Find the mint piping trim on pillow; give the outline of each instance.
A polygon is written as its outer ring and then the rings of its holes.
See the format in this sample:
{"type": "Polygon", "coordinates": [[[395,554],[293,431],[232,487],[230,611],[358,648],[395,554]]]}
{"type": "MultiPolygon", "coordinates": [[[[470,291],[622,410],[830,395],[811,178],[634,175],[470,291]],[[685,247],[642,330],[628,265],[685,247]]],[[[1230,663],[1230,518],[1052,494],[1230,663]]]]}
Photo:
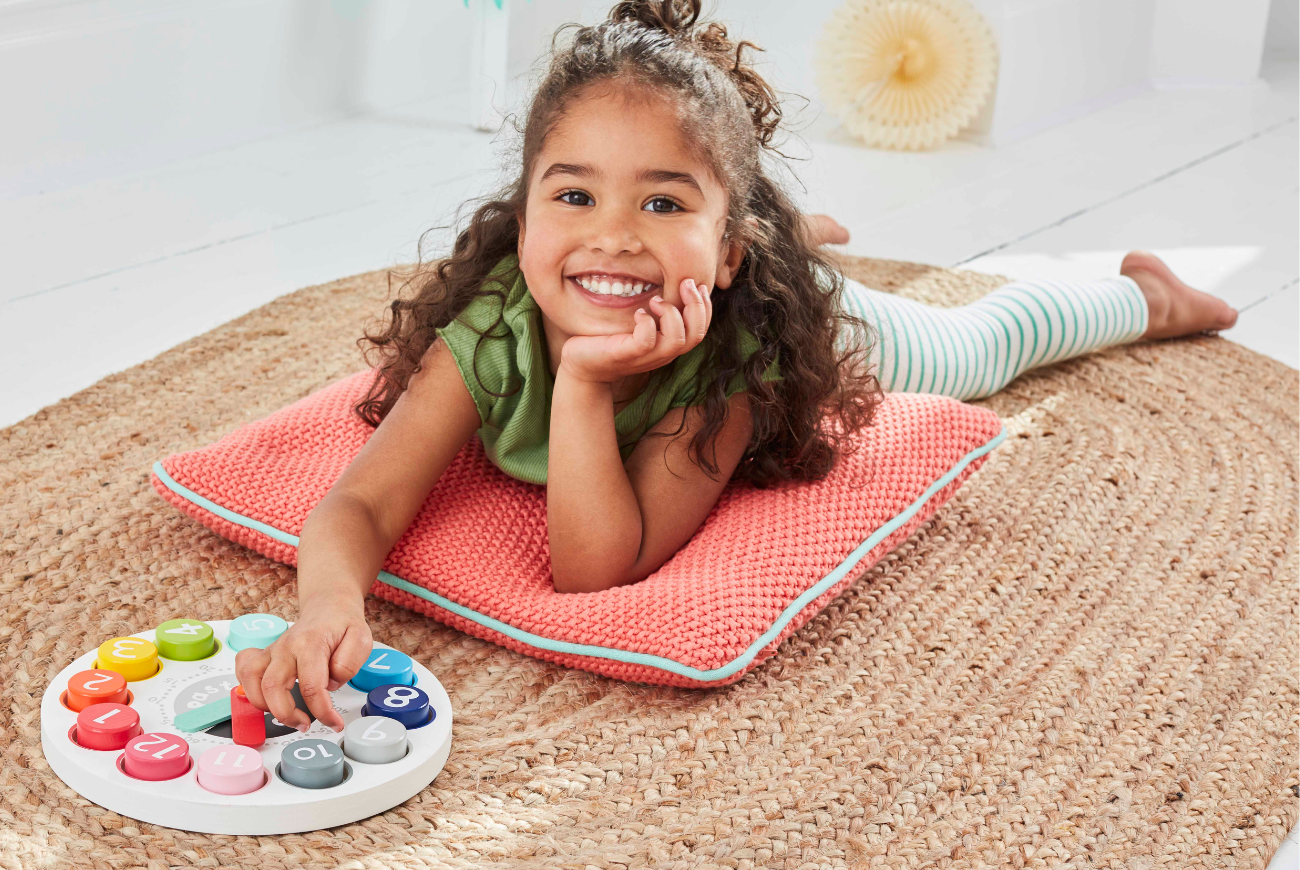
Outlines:
{"type": "MultiPolygon", "coordinates": [[[[748,665],[765,646],[777,637],[786,625],[811,602],[839,581],[878,543],[913,516],[923,505],[974,460],[988,453],[1006,439],[1007,431],[1004,425],[997,435],[984,445],[968,453],[907,508],[874,532],[838,566],[787,606],[768,629],[734,660],[721,667],[704,670],[661,656],[618,649],[556,640],[533,634],[466,607],[385,571],[379,572],[378,581],[429,601],[441,608],[526,644],[558,653],[598,657],[652,667],[702,682],[724,679],[748,665]]],[[[167,488],[194,504],[232,523],[262,533],[273,539],[297,548],[299,538],[262,522],[240,515],[190,490],[170,477],[160,462],[154,462],[153,471],[167,488]]]]}

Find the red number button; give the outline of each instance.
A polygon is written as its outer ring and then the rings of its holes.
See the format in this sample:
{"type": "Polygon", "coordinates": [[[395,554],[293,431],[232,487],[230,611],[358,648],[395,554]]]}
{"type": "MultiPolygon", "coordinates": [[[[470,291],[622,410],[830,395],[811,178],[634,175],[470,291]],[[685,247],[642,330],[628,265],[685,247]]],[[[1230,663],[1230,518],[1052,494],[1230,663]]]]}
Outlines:
{"type": "Polygon", "coordinates": [[[129,740],[123,755],[123,768],[127,774],[141,780],[156,781],[168,780],[184,774],[190,767],[190,756],[188,743],[175,734],[151,732],[129,740]]]}
{"type": "Polygon", "coordinates": [[[113,671],[95,669],[78,672],[70,678],[67,688],[66,704],[72,711],[79,712],[94,704],[107,703],[126,704],[128,699],[127,680],[120,674],[113,671]]]}
{"type": "Polygon", "coordinates": [[[76,727],[76,742],[82,747],[98,750],[119,750],[124,748],[129,740],[141,733],[139,714],[133,709],[120,703],[101,703],[89,706],[79,712],[76,727]]]}

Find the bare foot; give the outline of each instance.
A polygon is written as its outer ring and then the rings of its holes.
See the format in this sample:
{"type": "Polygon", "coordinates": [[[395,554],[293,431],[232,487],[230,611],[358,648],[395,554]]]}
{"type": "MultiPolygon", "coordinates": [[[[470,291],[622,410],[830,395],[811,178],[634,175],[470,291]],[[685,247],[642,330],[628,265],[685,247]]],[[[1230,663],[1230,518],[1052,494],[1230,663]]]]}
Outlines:
{"type": "Polygon", "coordinates": [[[1190,287],[1177,278],[1163,261],[1150,252],[1132,250],[1122,261],[1120,273],[1136,282],[1146,297],[1149,311],[1149,326],[1141,339],[1156,340],[1203,332],[1209,334],[1234,327],[1238,312],[1221,299],[1190,287]]]}
{"type": "Polygon", "coordinates": [[[804,224],[811,246],[815,247],[826,244],[846,244],[850,238],[848,230],[833,219],[827,215],[821,214],[803,216],[804,224]]]}

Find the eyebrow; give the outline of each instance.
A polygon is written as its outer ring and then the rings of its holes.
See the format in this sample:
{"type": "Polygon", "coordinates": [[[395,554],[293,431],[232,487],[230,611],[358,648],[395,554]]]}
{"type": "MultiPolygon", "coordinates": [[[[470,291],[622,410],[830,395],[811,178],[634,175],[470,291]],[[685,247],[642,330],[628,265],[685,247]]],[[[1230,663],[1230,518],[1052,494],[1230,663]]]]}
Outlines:
{"type": "MultiPolygon", "coordinates": [[[[701,186],[692,175],[688,173],[661,169],[646,169],[637,174],[636,182],[675,183],[683,184],[692,188],[702,196],[704,196],[701,186]]],[[[599,178],[601,174],[590,166],[579,164],[554,163],[544,172],[539,181],[543,182],[553,176],[566,174],[582,178],[599,178]]]]}

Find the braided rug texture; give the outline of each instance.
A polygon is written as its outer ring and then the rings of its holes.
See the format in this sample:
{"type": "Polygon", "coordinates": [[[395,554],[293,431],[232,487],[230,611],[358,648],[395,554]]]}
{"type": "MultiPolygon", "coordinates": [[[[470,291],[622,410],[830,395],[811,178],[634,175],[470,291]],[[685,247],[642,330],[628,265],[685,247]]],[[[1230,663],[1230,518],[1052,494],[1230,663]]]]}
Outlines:
{"type": "MultiPolygon", "coordinates": [[[[256,610],[297,618],[293,570],[212,533],[159,498],[148,482],[154,458],[201,446],[365,366],[353,343],[365,320],[382,312],[389,285],[384,270],[297,291],[0,431],[0,658],[0,867],[514,867],[1263,868],[1300,814],[1297,449],[1297,371],[1219,337],[1118,346],[1026,374],[981,404],[1001,415],[1011,434],[945,506],[785,642],[774,656],[734,685],[705,690],[635,685],[523,656],[372,596],[366,605],[375,638],[416,656],[441,679],[457,712],[452,751],[443,773],[419,795],[385,814],[329,830],[273,837],[199,835],[140,823],[87,802],[53,775],[40,752],[39,702],[50,680],[71,660],[108,637],[143,630],[173,616],[225,619],[256,610]]],[[[1001,279],[898,262],[850,260],[844,268],[859,281],[933,304],[960,304],[996,287],[1001,279]]]]}

